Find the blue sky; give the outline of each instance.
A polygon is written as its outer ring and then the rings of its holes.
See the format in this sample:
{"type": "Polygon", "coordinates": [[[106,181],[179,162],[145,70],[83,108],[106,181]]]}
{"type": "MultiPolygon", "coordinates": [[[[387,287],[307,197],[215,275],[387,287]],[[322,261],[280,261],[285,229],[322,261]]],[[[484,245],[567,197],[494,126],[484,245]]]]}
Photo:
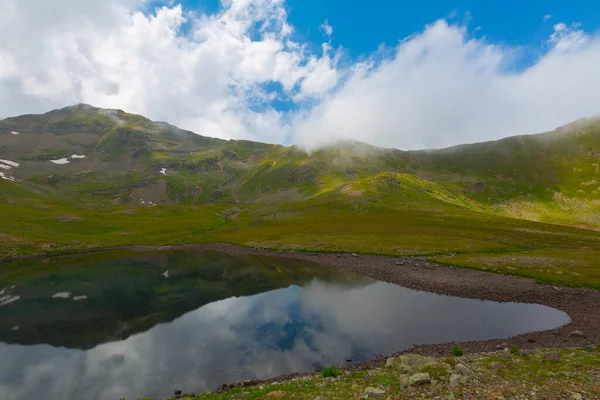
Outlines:
{"type": "MultiPolygon", "coordinates": [[[[577,0],[572,2],[561,0],[509,0],[417,1],[382,0],[375,2],[363,0],[287,0],[288,21],[293,25],[299,37],[318,47],[323,40],[323,32],[318,28],[326,19],[334,29],[333,46],[343,46],[350,57],[357,58],[373,52],[382,44],[391,47],[396,46],[399,40],[422,30],[424,26],[442,18],[470,26],[473,37],[485,37],[491,42],[514,46],[524,46],[523,55],[525,60],[533,57],[537,50],[542,51],[544,43],[552,32],[554,23],[580,23],[584,31],[591,32],[600,28],[600,0],[577,0]]],[[[184,0],[178,1],[188,9],[209,13],[217,12],[220,8],[220,0],[184,0]]]]}
{"type": "Polygon", "coordinates": [[[359,140],[381,146],[405,149],[440,147],[550,130],[579,118],[600,115],[600,1],[588,0],[570,2],[532,0],[429,2],[337,0],[58,0],[47,2],[37,0],[0,0],[0,5],[9,4],[0,15],[0,118],[26,113],[41,112],[81,102],[105,108],[119,108],[182,127],[206,136],[299,145],[309,150],[341,140],[359,140]],[[332,28],[329,35],[323,27],[325,22],[332,28]]]}

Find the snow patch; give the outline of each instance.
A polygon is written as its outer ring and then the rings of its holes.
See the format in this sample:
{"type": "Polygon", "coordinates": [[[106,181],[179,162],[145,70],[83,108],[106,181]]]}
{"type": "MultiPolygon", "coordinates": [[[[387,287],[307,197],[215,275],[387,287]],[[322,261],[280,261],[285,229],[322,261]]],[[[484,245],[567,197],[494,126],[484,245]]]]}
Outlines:
{"type": "Polygon", "coordinates": [[[0,296],[4,295],[5,292],[7,288],[6,287],[4,288],[0,291],[0,296]]]}
{"type": "Polygon", "coordinates": [[[86,300],[88,297],[86,295],[82,295],[80,296],[74,296],[73,299],[75,301],[86,300]]]}
{"type": "Polygon", "coordinates": [[[67,292],[60,292],[53,295],[52,298],[56,299],[60,298],[62,299],[66,299],[70,297],[71,295],[71,293],[67,292]]]}
{"type": "Polygon", "coordinates": [[[169,276],[169,270],[167,270],[162,274],[164,278],[169,278],[170,274],[169,276]]]}
{"type": "Polygon", "coordinates": [[[166,168],[162,168],[160,172],[162,174],[165,176],[166,176],[166,168]]]}
{"type": "Polygon", "coordinates": [[[20,298],[20,296],[12,296],[8,295],[10,296],[5,296],[0,298],[0,306],[4,306],[19,300],[20,298]]]}
{"type": "Polygon", "coordinates": [[[0,172],[0,178],[3,179],[12,181],[16,180],[12,177],[9,177],[7,176],[2,172],[0,172]]]}
{"type": "Polygon", "coordinates": [[[50,160],[52,163],[62,165],[70,163],[70,161],[66,158],[60,158],[62,159],[54,160],[50,160]]]}
{"type": "Polygon", "coordinates": [[[20,165],[21,164],[12,161],[1,159],[0,158],[0,162],[11,166],[14,167],[19,167],[20,165]]]}
{"type": "Polygon", "coordinates": [[[70,157],[73,159],[82,159],[87,157],[84,155],[78,155],[74,154],[70,157]]]}
{"type": "Polygon", "coordinates": [[[9,170],[13,167],[7,165],[1,164],[0,163],[0,168],[7,170],[9,170]]]}
{"type": "Polygon", "coordinates": [[[11,131],[11,134],[15,135],[19,135],[20,133],[15,131],[11,131]]]}
{"type": "Polygon", "coordinates": [[[12,331],[16,331],[20,329],[20,326],[16,325],[17,326],[13,326],[11,329],[12,331]]]}

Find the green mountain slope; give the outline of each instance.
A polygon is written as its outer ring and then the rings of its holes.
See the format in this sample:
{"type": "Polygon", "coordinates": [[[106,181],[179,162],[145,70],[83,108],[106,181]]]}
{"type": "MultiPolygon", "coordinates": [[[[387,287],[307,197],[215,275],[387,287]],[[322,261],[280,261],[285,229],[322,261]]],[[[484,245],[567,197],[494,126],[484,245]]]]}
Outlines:
{"type": "Polygon", "coordinates": [[[5,172],[6,176],[16,179],[16,185],[36,185],[57,194],[87,202],[107,202],[126,204],[168,204],[237,203],[302,200],[329,192],[342,190],[347,185],[388,171],[418,177],[420,185],[433,185],[457,198],[470,207],[520,218],[558,223],[600,226],[600,121],[596,119],[579,121],[545,134],[513,137],[494,142],[481,143],[431,151],[403,151],[378,148],[361,143],[347,142],[309,154],[297,148],[244,141],[227,141],[209,138],[117,110],[104,110],[85,105],[78,105],[40,115],[25,115],[0,121],[0,158],[20,164],[5,172]]]}
{"type": "Polygon", "coordinates": [[[344,142],[309,154],[298,148],[245,141],[212,139],[118,110],[103,110],[83,104],[39,115],[25,115],[0,121],[0,214],[0,258],[40,252],[127,245],[156,245],[212,242],[219,241],[259,247],[328,251],[341,251],[403,255],[436,255],[444,263],[498,270],[562,283],[600,285],[600,276],[595,272],[600,266],[600,222],[600,119],[582,120],[546,133],[428,151],[404,151],[380,148],[357,142],[344,142]],[[576,264],[569,274],[540,266],[540,257],[548,257],[548,265],[576,264]],[[498,261],[497,254],[512,255],[498,261]]]}

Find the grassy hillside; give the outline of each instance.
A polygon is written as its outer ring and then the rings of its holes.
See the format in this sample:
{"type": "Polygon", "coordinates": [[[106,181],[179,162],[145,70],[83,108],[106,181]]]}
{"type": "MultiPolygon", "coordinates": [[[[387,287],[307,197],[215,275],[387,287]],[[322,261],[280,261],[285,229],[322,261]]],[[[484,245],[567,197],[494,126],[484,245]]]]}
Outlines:
{"type": "Polygon", "coordinates": [[[443,263],[534,277],[542,281],[600,287],[600,246],[600,208],[600,120],[582,120],[551,132],[432,151],[405,151],[378,148],[361,143],[346,142],[308,154],[298,148],[243,141],[226,141],[202,136],[118,110],[106,110],[80,105],[39,115],[26,115],[0,121],[0,169],[6,179],[0,179],[0,258],[41,252],[135,244],[157,245],[213,242],[217,241],[269,248],[434,256],[443,263]]]}

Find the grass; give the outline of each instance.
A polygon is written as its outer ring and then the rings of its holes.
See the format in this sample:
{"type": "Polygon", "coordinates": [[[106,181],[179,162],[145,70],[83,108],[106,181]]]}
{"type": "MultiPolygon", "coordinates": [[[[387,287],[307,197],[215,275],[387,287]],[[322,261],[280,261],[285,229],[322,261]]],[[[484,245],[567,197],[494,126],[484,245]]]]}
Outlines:
{"type": "Polygon", "coordinates": [[[474,210],[450,200],[398,175],[384,174],[359,182],[345,193],[329,192],[304,201],[273,203],[159,206],[155,207],[83,202],[75,198],[67,198],[45,191],[0,182],[0,258],[44,252],[132,245],[173,245],[177,244],[223,242],[252,247],[302,251],[345,252],[399,256],[431,256],[438,263],[533,278],[542,283],[600,288],[600,232],[507,218],[474,210]]]}
{"type": "Polygon", "coordinates": [[[600,359],[598,349],[574,348],[572,349],[546,349],[526,351],[518,355],[502,352],[475,354],[467,356],[469,365],[475,370],[476,378],[456,386],[449,386],[447,372],[453,366],[445,364],[443,360],[438,360],[438,366],[435,370],[441,372],[434,378],[439,382],[435,385],[426,385],[407,388],[401,383],[404,376],[399,365],[386,368],[342,372],[337,378],[312,375],[274,383],[234,389],[221,393],[205,393],[189,398],[217,400],[260,399],[281,397],[312,400],[316,398],[329,399],[345,399],[362,398],[368,387],[384,389],[385,397],[414,399],[425,398],[530,398],[535,391],[535,398],[573,398],[574,393],[582,394],[584,398],[600,398],[600,388],[596,383],[596,377],[600,371],[600,359]]]}
{"type": "Polygon", "coordinates": [[[335,366],[331,366],[329,367],[324,369],[321,374],[323,378],[334,377],[334,378],[339,376],[341,374],[341,370],[337,367],[335,366]]]}

